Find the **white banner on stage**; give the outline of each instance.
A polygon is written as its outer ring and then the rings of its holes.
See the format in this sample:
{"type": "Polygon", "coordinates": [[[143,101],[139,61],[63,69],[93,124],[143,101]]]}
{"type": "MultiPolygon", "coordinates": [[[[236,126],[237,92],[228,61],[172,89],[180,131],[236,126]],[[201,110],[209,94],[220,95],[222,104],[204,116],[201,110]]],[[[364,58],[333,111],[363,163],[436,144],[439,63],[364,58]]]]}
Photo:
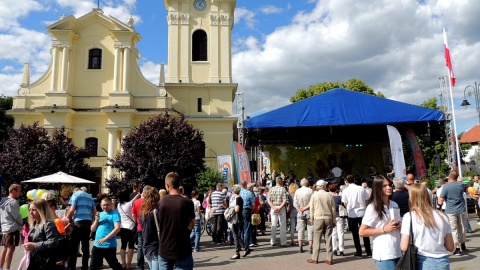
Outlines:
{"type": "Polygon", "coordinates": [[[222,177],[224,185],[230,186],[229,187],[229,189],[232,188],[234,183],[232,165],[232,157],[229,155],[223,155],[221,156],[217,156],[217,159],[218,169],[222,175],[222,177]]]}
{"type": "Polygon", "coordinates": [[[266,168],[266,175],[271,174],[270,161],[270,156],[268,151],[263,151],[262,153],[261,151],[262,159],[262,169],[265,168],[266,168]]]}
{"type": "Polygon", "coordinates": [[[395,177],[400,177],[404,179],[406,179],[406,169],[404,156],[403,152],[403,148],[401,136],[397,129],[393,126],[387,125],[388,135],[389,133],[390,147],[392,156],[393,168],[395,173],[395,177]]]}

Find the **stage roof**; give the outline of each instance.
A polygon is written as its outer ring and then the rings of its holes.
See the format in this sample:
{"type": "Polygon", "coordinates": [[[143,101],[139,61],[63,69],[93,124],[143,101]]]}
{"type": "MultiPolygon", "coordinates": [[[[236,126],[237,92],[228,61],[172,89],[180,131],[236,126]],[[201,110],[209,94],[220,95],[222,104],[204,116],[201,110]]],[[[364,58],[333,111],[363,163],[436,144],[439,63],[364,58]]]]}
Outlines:
{"type": "Polygon", "coordinates": [[[439,121],[445,121],[444,114],[439,111],[375,96],[341,88],[337,88],[326,92],[257,116],[248,119],[245,123],[245,128],[250,129],[277,128],[300,127],[343,126],[358,125],[373,125],[439,121]]]}

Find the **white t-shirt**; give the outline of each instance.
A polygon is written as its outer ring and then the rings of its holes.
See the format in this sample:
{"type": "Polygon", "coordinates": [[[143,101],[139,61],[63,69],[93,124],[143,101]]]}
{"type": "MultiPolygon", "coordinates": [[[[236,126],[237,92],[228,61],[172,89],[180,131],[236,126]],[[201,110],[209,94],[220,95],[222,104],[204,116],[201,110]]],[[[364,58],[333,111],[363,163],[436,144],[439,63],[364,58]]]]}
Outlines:
{"type": "Polygon", "coordinates": [[[201,219],[200,218],[198,211],[198,208],[202,206],[201,205],[200,201],[194,198],[193,197],[192,201],[194,205],[195,219],[197,220],[201,219]]]}
{"type": "Polygon", "coordinates": [[[414,244],[418,249],[418,254],[423,256],[437,258],[448,256],[449,254],[444,245],[444,239],[447,233],[451,233],[452,231],[450,224],[446,215],[433,210],[435,221],[437,228],[429,228],[423,225],[423,219],[420,224],[417,221],[415,212],[406,213],[403,218],[401,233],[403,235],[410,235],[410,216],[412,213],[413,217],[412,223],[414,238],[414,244]]]}
{"type": "Polygon", "coordinates": [[[365,212],[365,206],[366,208],[365,202],[369,199],[368,192],[361,186],[356,185],[351,183],[344,190],[342,194],[342,203],[346,203],[346,207],[348,212],[348,217],[352,218],[363,217],[365,212]]]}
{"type": "MultiPolygon", "coordinates": [[[[437,193],[436,191],[437,196],[438,198],[441,193],[443,188],[443,187],[442,185],[439,189],[438,187],[437,193]]],[[[446,208],[446,199],[443,203],[441,208],[443,209],[441,210],[445,210],[446,208]]]]}
{"type": "Polygon", "coordinates": [[[120,214],[121,218],[121,228],[133,230],[135,226],[135,224],[133,220],[132,211],[132,205],[133,203],[134,202],[130,201],[123,204],[118,203],[117,209],[120,214]]]}
{"type": "MultiPolygon", "coordinates": [[[[402,252],[400,248],[400,231],[394,230],[390,232],[378,235],[372,237],[373,239],[373,243],[372,258],[375,260],[387,260],[399,258],[402,256],[402,252]]],[[[369,204],[365,210],[365,214],[362,220],[362,224],[364,224],[374,229],[383,228],[386,226],[391,219],[391,208],[398,208],[398,204],[390,200],[390,205],[388,208],[385,204],[384,208],[386,213],[383,217],[383,219],[379,219],[377,213],[375,212],[373,204],[369,204]]]]}

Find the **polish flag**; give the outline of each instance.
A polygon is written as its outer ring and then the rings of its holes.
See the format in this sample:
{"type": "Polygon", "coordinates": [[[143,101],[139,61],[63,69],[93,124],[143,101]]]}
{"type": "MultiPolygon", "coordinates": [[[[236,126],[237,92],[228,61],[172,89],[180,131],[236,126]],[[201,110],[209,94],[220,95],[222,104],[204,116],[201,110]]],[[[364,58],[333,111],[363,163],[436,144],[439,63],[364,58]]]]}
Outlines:
{"type": "Polygon", "coordinates": [[[443,35],[444,41],[445,55],[446,65],[448,69],[449,73],[449,76],[452,88],[455,84],[455,80],[456,81],[454,73],[451,59],[450,55],[450,51],[448,46],[447,37],[445,30],[445,28],[443,28],[443,35]]]}

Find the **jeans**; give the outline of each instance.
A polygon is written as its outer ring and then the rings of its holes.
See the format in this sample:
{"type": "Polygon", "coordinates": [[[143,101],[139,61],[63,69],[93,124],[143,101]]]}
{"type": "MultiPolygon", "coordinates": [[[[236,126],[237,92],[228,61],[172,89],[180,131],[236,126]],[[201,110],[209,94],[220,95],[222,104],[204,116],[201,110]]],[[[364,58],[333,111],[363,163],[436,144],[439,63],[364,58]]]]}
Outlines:
{"type": "MultiPolygon", "coordinates": [[[[394,270],[396,265],[398,262],[400,258],[396,258],[396,259],[385,260],[377,261],[379,260],[374,260],[376,265],[379,270],[394,270]]],[[[418,254],[417,257],[418,259],[418,254]]]]}
{"type": "Polygon", "coordinates": [[[212,238],[213,242],[220,243],[222,243],[223,235],[223,227],[224,215],[222,214],[216,214],[211,216],[214,218],[215,222],[214,220],[212,231],[212,238]]]}
{"type": "Polygon", "coordinates": [[[194,250],[197,251],[201,250],[199,249],[201,233],[201,220],[199,219],[198,218],[195,222],[195,226],[190,235],[190,242],[195,244],[194,250]]]}
{"type": "Polygon", "coordinates": [[[466,231],[472,231],[472,230],[468,217],[468,215],[466,215],[465,227],[466,231]]]}
{"type": "Polygon", "coordinates": [[[81,243],[82,255],[82,263],[81,270],[87,270],[88,266],[88,263],[90,255],[90,249],[89,244],[91,221],[89,220],[81,220],[83,221],[74,222],[72,231],[71,235],[70,246],[70,255],[68,263],[68,269],[72,270],[76,269],[77,256],[79,243],[81,243]]]}
{"type": "Polygon", "coordinates": [[[110,267],[114,270],[123,270],[122,266],[118,261],[116,254],[116,248],[99,248],[94,246],[92,249],[92,256],[90,268],[92,270],[102,269],[103,263],[103,259],[105,259],[110,267]]]}
{"type": "Polygon", "coordinates": [[[165,270],[173,270],[175,265],[175,269],[184,270],[189,270],[193,269],[193,259],[192,254],[188,256],[180,259],[167,259],[160,256],[159,257],[159,261],[160,269],[165,270]]]}
{"type": "Polygon", "coordinates": [[[251,222],[252,210],[251,208],[247,208],[242,210],[243,224],[242,236],[244,245],[245,246],[245,250],[249,250],[250,249],[249,244],[250,246],[251,228],[251,222]]]}
{"type": "Polygon", "coordinates": [[[150,270],[160,270],[160,256],[156,255],[158,256],[145,256],[146,260],[150,270]]]}
{"type": "Polygon", "coordinates": [[[420,255],[417,254],[417,270],[449,270],[450,268],[450,264],[448,255],[440,258],[436,258],[428,257],[420,255]]]}
{"type": "Polygon", "coordinates": [[[294,239],[295,229],[296,231],[297,219],[297,215],[295,215],[290,217],[290,236],[292,241],[294,239]]]}
{"type": "MultiPolygon", "coordinates": [[[[362,217],[352,218],[348,217],[348,224],[349,228],[352,233],[352,236],[354,243],[356,251],[356,254],[362,254],[362,251],[360,243],[359,230],[362,221],[362,217]]],[[[366,253],[370,256],[372,254],[370,242],[370,238],[368,237],[363,237],[363,241],[366,253]]]]}
{"type": "Polygon", "coordinates": [[[137,270],[144,270],[144,266],[145,260],[143,252],[143,240],[142,231],[137,231],[137,239],[138,243],[137,250],[137,270]]]}

